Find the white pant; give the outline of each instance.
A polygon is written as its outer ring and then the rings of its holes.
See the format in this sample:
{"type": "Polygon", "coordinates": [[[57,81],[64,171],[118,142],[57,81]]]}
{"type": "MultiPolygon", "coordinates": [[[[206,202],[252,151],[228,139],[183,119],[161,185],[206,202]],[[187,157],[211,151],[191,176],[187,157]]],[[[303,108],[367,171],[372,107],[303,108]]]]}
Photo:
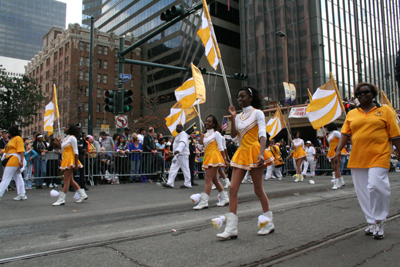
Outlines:
{"type": "Polygon", "coordinates": [[[390,194],[390,185],[388,175],[388,169],[378,167],[361,169],[352,168],[351,171],[355,189],[359,203],[365,215],[366,219],[369,224],[373,224],[376,222],[385,221],[388,214],[389,214],[390,194]]]}
{"type": "Polygon", "coordinates": [[[0,184],[0,197],[2,197],[7,188],[11,181],[13,178],[17,187],[17,191],[18,195],[25,194],[25,189],[24,184],[21,173],[19,167],[5,167],[4,170],[1,183],[0,184]]]}
{"type": "Polygon", "coordinates": [[[267,170],[266,177],[268,180],[270,177],[271,179],[274,169],[277,175],[277,178],[281,178],[282,177],[281,168],[281,167],[276,168],[274,164],[267,166],[267,170]]]}
{"type": "Polygon", "coordinates": [[[174,187],[174,182],[179,169],[180,168],[181,168],[184,175],[184,180],[185,178],[184,185],[188,187],[192,187],[191,183],[191,178],[189,166],[189,155],[180,154],[178,154],[174,157],[169,173],[168,180],[167,184],[172,185],[170,186],[174,187]]]}
{"type": "Polygon", "coordinates": [[[308,158],[307,156],[307,161],[304,161],[303,170],[302,174],[305,175],[306,175],[308,168],[309,166],[310,168],[310,174],[313,178],[315,175],[315,165],[314,158],[308,158]]]}

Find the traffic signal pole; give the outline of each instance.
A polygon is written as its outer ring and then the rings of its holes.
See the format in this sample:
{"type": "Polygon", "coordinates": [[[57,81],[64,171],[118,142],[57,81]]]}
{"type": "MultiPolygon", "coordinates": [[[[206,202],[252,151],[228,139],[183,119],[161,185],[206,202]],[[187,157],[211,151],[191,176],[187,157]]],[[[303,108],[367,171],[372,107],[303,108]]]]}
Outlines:
{"type": "Polygon", "coordinates": [[[89,135],[93,135],[93,66],[94,46],[94,18],[92,15],[91,19],[90,34],[90,45],[89,66],[89,76],[88,107],[88,133],[89,135]]]}
{"type": "MultiPolygon", "coordinates": [[[[118,115],[122,115],[124,114],[123,110],[124,104],[123,90],[124,92],[123,82],[121,76],[124,72],[124,69],[125,57],[120,54],[118,61],[118,82],[117,101],[116,106],[118,113],[118,115]]],[[[124,37],[120,37],[119,41],[120,41],[119,47],[119,51],[123,51],[124,49],[125,38],[124,37]]],[[[123,129],[121,128],[117,128],[117,133],[123,133],[123,129]]]]}

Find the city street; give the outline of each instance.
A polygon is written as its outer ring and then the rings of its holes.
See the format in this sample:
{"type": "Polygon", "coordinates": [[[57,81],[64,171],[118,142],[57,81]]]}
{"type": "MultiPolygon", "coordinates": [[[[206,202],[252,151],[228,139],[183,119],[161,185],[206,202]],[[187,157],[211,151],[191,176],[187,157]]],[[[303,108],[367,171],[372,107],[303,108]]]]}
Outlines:
{"type": "Polygon", "coordinates": [[[192,211],[193,203],[189,200],[190,195],[204,191],[204,180],[197,180],[199,186],[188,189],[179,189],[184,181],[176,181],[174,189],[168,189],[154,183],[92,186],[88,192],[89,200],[81,204],[75,203],[72,191],[67,194],[66,205],[57,207],[51,205],[56,199],[49,196],[50,189],[27,190],[28,201],[12,201],[17,191],[6,192],[0,203],[0,263],[7,266],[282,266],[397,266],[400,252],[400,181],[398,173],[390,172],[392,190],[390,215],[385,226],[385,240],[375,240],[363,232],[366,222],[357,201],[350,175],[345,177],[346,187],[337,191],[331,190],[332,185],[329,176],[317,176],[315,185],[310,185],[307,181],[295,184],[292,177],[284,177],[282,181],[264,181],[264,187],[270,198],[271,208],[274,213],[275,232],[266,236],[257,236],[257,219],[261,212],[261,207],[254,193],[252,184],[242,184],[239,194],[238,225],[238,240],[219,241],[215,235],[224,230],[225,225],[220,229],[215,229],[211,223],[211,219],[228,212],[228,207],[216,207],[218,191],[212,190],[208,210],[192,211]]]}

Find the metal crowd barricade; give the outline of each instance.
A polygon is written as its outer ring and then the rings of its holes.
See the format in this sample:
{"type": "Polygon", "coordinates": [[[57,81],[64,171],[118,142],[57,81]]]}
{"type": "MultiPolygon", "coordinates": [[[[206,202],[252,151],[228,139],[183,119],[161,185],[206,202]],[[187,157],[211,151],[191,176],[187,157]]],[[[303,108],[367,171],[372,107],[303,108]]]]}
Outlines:
{"type": "Polygon", "coordinates": [[[145,181],[156,179],[165,179],[166,173],[165,157],[158,151],[155,155],[151,152],[143,152],[139,153],[135,152],[130,152],[126,155],[123,155],[115,151],[102,151],[90,154],[89,153],[85,159],[85,174],[88,180],[93,184],[97,184],[101,182],[114,184],[132,181],[147,182],[145,181]]]}
{"type": "MultiPolygon", "coordinates": [[[[324,173],[328,172],[332,172],[332,165],[326,155],[318,154],[317,153],[316,162],[316,167],[315,169],[316,175],[321,175],[324,173]]],[[[286,159],[284,169],[281,171],[287,175],[296,173],[295,164],[294,166],[293,158],[289,158],[291,159],[286,159]]],[[[341,170],[345,172],[349,172],[351,170],[347,168],[347,166],[348,159],[346,156],[344,166],[341,170]]]]}
{"type": "Polygon", "coordinates": [[[62,174],[59,168],[61,160],[60,151],[59,153],[53,152],[55,151],[51,151],[44,154],[39,158],[39,156],[34,159],[30,162],[27,162],[26,170],[24,173],[24,179],[30,169],[32,172],[31,179],[36,180],[40,179],[44,179],[44,183],[48,184],[51,183],[55,183],[59,184],[62,177],[62,174]],[[31,163],[33,167],[29,168],[29,166],[31,163]]]}

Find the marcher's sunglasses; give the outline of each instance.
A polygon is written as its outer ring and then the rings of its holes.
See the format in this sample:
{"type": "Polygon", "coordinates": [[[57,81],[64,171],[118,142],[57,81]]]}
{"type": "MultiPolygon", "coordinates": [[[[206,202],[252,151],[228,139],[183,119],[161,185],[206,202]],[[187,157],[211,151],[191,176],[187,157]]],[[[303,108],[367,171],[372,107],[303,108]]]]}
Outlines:
{"type": "Polygon", "coordinates": [[[362,94],[366,95],[371,93],[371,90],[369,89],[364,90],[360,91],[360,90],[356,92],[356,95],[357,97],[362,95],[362,94]]]}

